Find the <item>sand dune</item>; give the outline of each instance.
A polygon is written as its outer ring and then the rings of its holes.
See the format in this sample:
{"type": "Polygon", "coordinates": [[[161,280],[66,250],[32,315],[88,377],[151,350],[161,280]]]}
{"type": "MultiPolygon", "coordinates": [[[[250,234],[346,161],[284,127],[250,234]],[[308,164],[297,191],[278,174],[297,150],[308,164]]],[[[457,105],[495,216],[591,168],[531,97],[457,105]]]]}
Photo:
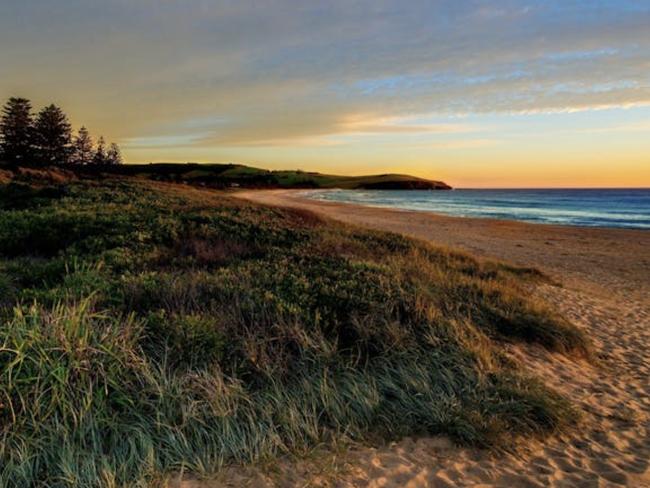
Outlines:
{"type": "Polygon", "coordinates": [[[639,231],[577,228],[439,216],[429,213],[388,210],[306,200],[296,191],[242,192],[239,196],[260,202],[307,208],[346,222],[400,232],[441,244],[461,248],[481,256],[503,259],[519,264],[539,267],[564,286],[546,286],[538,291],[575,323],[588,331],[597,348],[598,360],[593,364],[550,353],[539,347],[510,346],[509,352],[549,384],[572,398],[585,414],[578,429],[540,443],[524,439],[514,453],[498,453],[453,447],[445,438],[406,439],[380,448],[362,447],[339,453],[317,451],[304,459],[286,460],[257,467],[229,468],[216,480],[175,482],[184,488],[230,486],[293,486],[446,487],[464,486],[541,487],[606,487],[613,486],[650,487],[650,232],[639,231]]]}

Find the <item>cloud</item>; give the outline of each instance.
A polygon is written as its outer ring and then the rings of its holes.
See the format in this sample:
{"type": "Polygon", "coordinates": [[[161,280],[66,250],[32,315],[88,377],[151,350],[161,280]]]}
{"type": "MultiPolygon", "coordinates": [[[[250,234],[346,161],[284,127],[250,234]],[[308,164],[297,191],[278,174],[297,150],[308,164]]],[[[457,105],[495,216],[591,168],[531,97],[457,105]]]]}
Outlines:
{"type": "Polygon", "coordinates": [[[599,2],[505,0],[498,3],[475,0],[458,1],[334,0],[329,2],[192,0],[144,1],[25,0],[0,3],[0,97],[21,93],[43,103],[52,98],[67,108],[74,118],[134,147],[171,144],[244,146],[249,145],[332,145],[335,137],[352,134],[403,136],[454,132],[453,124],[420,125],[407,122],[425,114],[540,113],[650,104],[650,6],[645,2],[620,0],[599,2]]]}
{"type": "Polygon", "coordinates": [[[181,147],[187,147],[195,145],[202,139],[206,137],[207,133],[200,133],[196,134],[174,135],[160,136],[138,137],[125,139],[122,144],[125,149],[147,149],[158,148],[181,147]]]}
{"type": "Polygon", "coordinates": [[[357,115],[349,115],[340,121],[339,126],[340,132],[346,134],[446,134],[464,132],[475,130],[472,126],[465,124],[454,124],[448,123],[442,124],[420,123],[417,118],[401,117],[384,117],[357,115]]]}

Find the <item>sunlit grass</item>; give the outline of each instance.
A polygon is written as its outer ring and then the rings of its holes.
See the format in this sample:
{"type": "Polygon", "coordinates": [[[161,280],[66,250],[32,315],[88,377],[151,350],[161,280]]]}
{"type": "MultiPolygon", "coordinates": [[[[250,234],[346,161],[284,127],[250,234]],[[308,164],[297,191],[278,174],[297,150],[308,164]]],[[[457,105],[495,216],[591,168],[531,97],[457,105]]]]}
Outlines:
{"type": "Polygon", "coordinates": [[[548,435],[576,418],[568,403],[537,380],[517,373],[500,351],[503,341],[535,343],[561,353],[588,354],[588,342],[579,330],[531,296],[531,290],[543,277],[539,272],[476,259],[393,234],[366,231],[325,221],[308,212],[252,205],[208,192],[156,184],[109,180],[103,183],[81,182],[62,187],[6,186],[0,189],[0,315],[0,486],[143,486],[179,468],[207,475],[226,463],[245,463],[336,441],[374,442],[409,435],[447,434],[459,443],[482,446],[502,446],[521,434],[548,435]]]}

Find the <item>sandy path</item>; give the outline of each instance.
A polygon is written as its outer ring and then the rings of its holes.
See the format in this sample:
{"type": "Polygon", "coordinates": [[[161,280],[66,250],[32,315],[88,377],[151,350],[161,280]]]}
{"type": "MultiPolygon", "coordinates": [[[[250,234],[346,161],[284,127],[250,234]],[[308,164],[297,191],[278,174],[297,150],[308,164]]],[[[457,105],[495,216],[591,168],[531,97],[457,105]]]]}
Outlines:
{"type": "MultiPolygon", "coordinates": [[[[359,448],[338,456],[332,453],[319,453],[313,458],[257,468],[227,470],[219,481],[195,486],[344,486],[397,487],[407,486],[596,487],[623,486],[650,487],[650,232],[538,225],[506,221],[449,217],[420,212],[399,211],[306,200],[296,191],[240,192],[238,196],[262,203],[307,208],[344,222],[403,233],[439,244],[465,249],[476,255],[507,260],[518,264],[538,267],[563,284],[564,288],[548,286],[539,291],[576,324],[588,330],[597,348],[600,360],[597,366],[551,354],[537,347],[512,347],[510,352],[550,385],[570,396],[586,412],[583,422],[577,431],[550,439],[544,443],[525,442],[516,454],[497,455],[482,451],[452,447],[445,439],[408,439],[380,448],[359,448]]],[[[187,488],[196,484],[182,483],[187,488]]]]}

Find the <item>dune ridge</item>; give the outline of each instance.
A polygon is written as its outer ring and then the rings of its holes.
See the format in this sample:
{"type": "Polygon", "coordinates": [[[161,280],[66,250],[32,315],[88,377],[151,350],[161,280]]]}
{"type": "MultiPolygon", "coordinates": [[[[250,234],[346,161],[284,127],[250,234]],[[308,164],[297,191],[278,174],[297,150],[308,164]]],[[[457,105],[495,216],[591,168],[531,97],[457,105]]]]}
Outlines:
{"type": "Polygon", "coordinates": [[[379,448],[361,447],[345,453],[324,453],[314,459],[287,461],[268,467],[227,470],[220,479],[205,484],[191,481],[179,483],[185,488],[196,486],[351,486],[389,487],[451,486],[553,487],[650,486],[650,303],[650,234],[642,231],[587,229],[439,216],[433,214],[361,207],[347,204],[314,202],[303,198],[295,191],[240,192],[240,197],[263,203],[309,209],[346,222],[399,232],[431,241],[463,248],[476,254],[539,267],[564,286],[545,285],[538,292],[593,338],[598,358],[593,364],[548,352],[537,346],[510,345],[509,353],[545,379],[548,384],[573,399],[584,413],[580,428],[543,442],[524,440],[515,452],[499,453],[454,447],[446,438],[407,439],[379,448]]]}

